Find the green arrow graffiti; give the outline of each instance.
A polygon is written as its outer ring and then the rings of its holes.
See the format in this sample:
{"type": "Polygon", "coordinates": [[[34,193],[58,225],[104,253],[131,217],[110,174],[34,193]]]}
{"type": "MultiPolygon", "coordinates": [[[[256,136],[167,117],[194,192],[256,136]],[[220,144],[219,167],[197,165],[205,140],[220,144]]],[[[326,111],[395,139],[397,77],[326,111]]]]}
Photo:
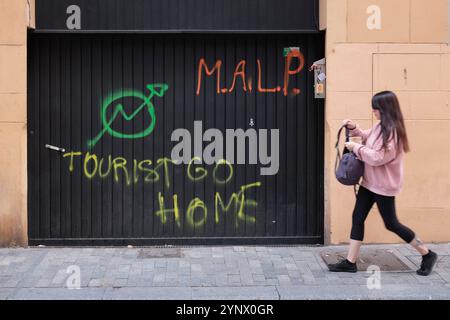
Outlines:
{"type": "Polygon", "coordinates": [[[148,96],[145,96],[142,92],[135,90],[119,90],[108,96],[103,102],[100,115],[103,127],[100,133],[92,139],[87,141],[88,148],[93,148],[107,131],[112,137],[124,139],[136,139],[148,136],[154,129],[156,122],[155,110],[151,100],[154,96],[163,97],[168,88],[168,84],[150,84],[146,86],[150,92],[148,96]],[[129,121],[136,117],[139,112],[146,107],[151,119],[151,124],[144,130],[137,133],[125,133],[114,130],[111,126],[112,124],[119,114],[122,115],[125,120],[129,121]],[[108,120],[107,113],[108,108],[114,106],[114,102],[120,99],[126,98],[127,97],[131,97],[143,100],[143,103],[136,108],[129,116],[124,109],[123,105],[120,103],[116,104],[112,113],[112,115],[108,120]]]}

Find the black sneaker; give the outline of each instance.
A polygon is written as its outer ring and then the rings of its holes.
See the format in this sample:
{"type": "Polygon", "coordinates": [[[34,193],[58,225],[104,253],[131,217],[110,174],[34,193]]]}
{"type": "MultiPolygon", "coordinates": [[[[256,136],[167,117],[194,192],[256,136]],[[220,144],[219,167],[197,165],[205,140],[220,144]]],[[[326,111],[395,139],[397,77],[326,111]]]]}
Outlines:
{"type": "Polygon", "coordinates": [[[351,263],[349,260],[345,259],[335,264],[328,264],[328,267],[330,271],[335,272],[349,272],[353,273],[357,272],[357,267],[356,263],[351,263]]]}
{"type": "Polygon", "coordinates": [[[422,256],[422,260],[420,268],[416,271],[418,275],[424,276],[428,276],[432,271],[435,264],[437,260],[438,255],[432,251],[430,249],[427,255],[422,256]]]}

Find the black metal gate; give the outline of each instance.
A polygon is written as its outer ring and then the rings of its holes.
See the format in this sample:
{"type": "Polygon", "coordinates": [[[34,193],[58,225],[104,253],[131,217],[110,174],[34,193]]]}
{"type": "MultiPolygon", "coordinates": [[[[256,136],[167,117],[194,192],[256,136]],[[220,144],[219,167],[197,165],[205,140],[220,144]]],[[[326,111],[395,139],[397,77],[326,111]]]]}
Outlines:
{"type": "Polygon", "coordinates": [[[279,35],[193,35],[145,35],[31,34],[29,39],[28,116],[29,244],[110,245],[262,243],[323,243],[323,102],[313,98],[313,74],[307,71],[312,62],[323,57],[323,34],[279,35]],[[235,162],[229,161],[227,148],[232,139],[235,162]],[[181,155],[186,161],[180,165],[172,155],[181,155]],[[216,163],[208,164],[207,155],[216,157],[216,163]],[[277,128],[279,151],[276,155],[277,128]]]}

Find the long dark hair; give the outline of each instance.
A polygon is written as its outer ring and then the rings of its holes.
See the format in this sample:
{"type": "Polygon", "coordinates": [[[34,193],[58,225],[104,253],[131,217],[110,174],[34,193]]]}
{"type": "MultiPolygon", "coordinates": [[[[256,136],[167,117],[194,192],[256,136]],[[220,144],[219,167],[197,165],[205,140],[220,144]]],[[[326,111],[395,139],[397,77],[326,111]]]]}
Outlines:
{"type": "Polygon", "coordinates": [[[382,147],[385,149],[388,143],[392,138],[396,137],[396,143],[402,145],[404,152],[408,152],[410,150],[404,121],[397,96],[391,91],[383,91],[374,95],[372,99],[372,108],[380,111],[380,123],[381,129],[380,134],[377,139],[382,135],[383,141],[382,147]]]}

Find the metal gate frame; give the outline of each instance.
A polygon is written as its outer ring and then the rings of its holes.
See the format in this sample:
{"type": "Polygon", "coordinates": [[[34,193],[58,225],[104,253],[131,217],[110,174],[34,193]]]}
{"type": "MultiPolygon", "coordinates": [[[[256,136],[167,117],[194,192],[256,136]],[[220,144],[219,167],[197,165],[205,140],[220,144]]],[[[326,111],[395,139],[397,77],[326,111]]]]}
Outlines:
{"type": "MultiPolygon", "coordinates": [[[[228,237],[224,236],[216,237],[172,237],[128,238],[98,238],[94,237],[88,238],[54,237],[32,237],[34,225],[29,223],[29,245],[36,245],[40,244],[47,245],[107,245],[179,245],[198,245],[211,244],[215,245],[234,244],[271,244],[275,245],[282,244],[323,244],[324,238],[324,100],[317,98],[314,102],[319,123],[316,124],[316,130],[318,145],[315,156],[318,161],[316,172],[308,174],[307,180],[316,183],[317,190],[315,198],[315,207],[317,208],[318,224],[317,236],[313,236],[309,237],[305,236],[300,237],[296,236],[270,237],[228,237]]],[[[29,125],[28,132],[28,189],[31,190],[35,183],[30,164],[35,158],[35,152],[33,152],[33,140],[34,128],[29,125]]],[[[31,81],[31,74],[32,70],[28,68],[28,115],[30,118],[30,109],[33,104],[32,100],[33,96],[31,81]]],[[[34,210],[33,205],[32,192],[28,192],[28,216],[30,222],[34,210]]],[[[40,34],[34,34],[30,33],[28,39],[29,40],[28,47],[31,48],[31,41],[36,37],[43,36],[40,34]]],[[[310,35],[316,37],[324,44],[324,39],[323,34],[310,35]]],[[[29,66],[31,66],[30,61],[32,57],[29,54],[29,66]]],[[[192,37],[197,35],[190,34],[186,37],[192,37]]],[[[321,47],[318,51],[324,51],[321,47]]],[[[72,35],[63,35],[71,37],[72,35]]],[[[311,95],[313,90],[311,86],[311,95]]],[[[78,37],[81,35],[74,35],[78,37]]],[[[312,87],[312,80],[310,84],[312,87]]]]}

